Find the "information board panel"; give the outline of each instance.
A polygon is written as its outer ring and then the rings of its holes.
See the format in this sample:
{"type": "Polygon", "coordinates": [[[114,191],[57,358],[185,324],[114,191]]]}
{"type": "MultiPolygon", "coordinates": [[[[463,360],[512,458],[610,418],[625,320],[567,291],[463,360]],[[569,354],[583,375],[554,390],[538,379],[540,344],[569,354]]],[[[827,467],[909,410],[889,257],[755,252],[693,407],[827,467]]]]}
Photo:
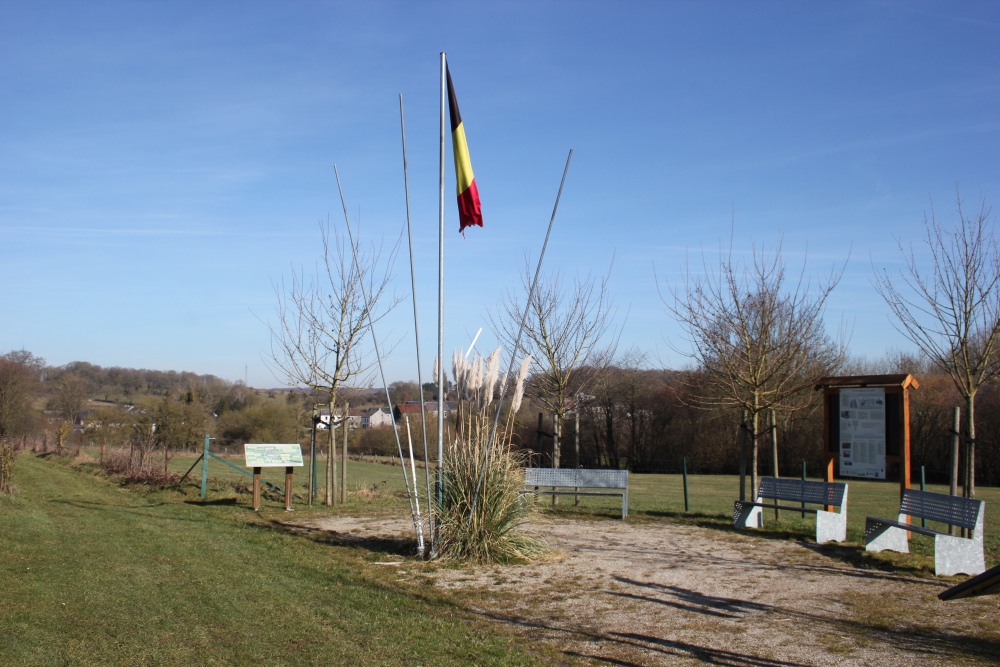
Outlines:
{"type": "Polygon", "coordinates": [[[246,466],[251,468],[258,467],[279,467],[304,466],[300,444],[245,444],[245,454],[246,466]]]}
{"type": "Polygon", "coordinates": [[[840,391],[840,475],[880,479],[886,479],[886,421],[885,388],[845,388],[840,391]]]}

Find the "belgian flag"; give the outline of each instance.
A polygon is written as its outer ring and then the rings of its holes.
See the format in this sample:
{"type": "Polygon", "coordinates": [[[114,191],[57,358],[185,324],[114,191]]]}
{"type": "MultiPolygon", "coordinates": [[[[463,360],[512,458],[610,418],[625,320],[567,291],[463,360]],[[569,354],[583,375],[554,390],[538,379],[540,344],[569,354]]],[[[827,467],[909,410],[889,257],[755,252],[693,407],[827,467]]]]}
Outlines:
{"type": "Polygon", "coordinates": [[[460,223],[460,232],[464,232],[465,228],[473,225],[483,227],[483,221],[479,194],[472,168],[463,124],[458,105],[450,72],[446,67],[447,83],[452,137],[457,183],[457,197],[460,223]]]}

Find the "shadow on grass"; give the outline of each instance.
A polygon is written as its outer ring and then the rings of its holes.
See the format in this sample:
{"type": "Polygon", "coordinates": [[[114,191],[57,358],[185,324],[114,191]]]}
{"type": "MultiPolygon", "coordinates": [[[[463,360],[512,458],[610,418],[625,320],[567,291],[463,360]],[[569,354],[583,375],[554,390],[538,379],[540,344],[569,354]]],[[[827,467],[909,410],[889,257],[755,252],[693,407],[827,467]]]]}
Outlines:
{"type": "Polygon", "coordinates": [[[236,506],[240,503],[238,498],[221,498],[223,499],[207,500],[185,500],[183,504],[198,506],[236,506]]]}
{"type": "Polygon", "coordinates": [[[403,557],[408,559],[413,557],[416,552],[416,538],[395,538],[367,535],[361,536],[305,526],[289,524],[276,520],[271,520],[261,524],[250,524],[256,528],[272,530],[308,539],[318,544],[343,547],[369,552],[374,555],[390,555],[403,557]]]}

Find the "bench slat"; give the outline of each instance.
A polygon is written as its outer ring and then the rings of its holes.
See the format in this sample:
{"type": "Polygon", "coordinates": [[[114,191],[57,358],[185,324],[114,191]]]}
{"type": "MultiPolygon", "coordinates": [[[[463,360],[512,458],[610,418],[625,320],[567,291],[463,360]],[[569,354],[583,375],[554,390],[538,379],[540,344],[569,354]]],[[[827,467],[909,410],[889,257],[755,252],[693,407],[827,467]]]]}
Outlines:
{"type": "Polygon", "coordinates": [[[973,499],[912,489],[905,489],[899,513],[974,530],[977,520],[980,506],[980,501],[973,499]]]}
{"type": "Polygon", "coordinates": [[[866,536],[868,532],[868,526],[881,525],[889,526],[903,529],[908,531],[930,536],[947,535],[947,533],[923,527],[890,520],[871,517],[866,517],[866,536]]]}
{"type": "Polygon", "coordinates": [[[765,477],[761,478],[758,496],[778,500],[792,501],[835,506],[842,506],[846,488],[846,484],[779,478],[765,477]]]}
{"type": "Polygon", "coordinates": [[[794,506],[777,505],[773,503],[742,501],[737,500],[736,503],[739,507],[759,507],[769,509],[787,510],[797,512],[816,513],[818,509],[812,508],[806,508],[794,506]]]}
{"type": "Polygon", "coordinates": [[[525,468],[525,486],[551,486],[628,489],[628,471],[624,470],[583,469],[569,468],[554,469],[550,468],[525,468]]]}

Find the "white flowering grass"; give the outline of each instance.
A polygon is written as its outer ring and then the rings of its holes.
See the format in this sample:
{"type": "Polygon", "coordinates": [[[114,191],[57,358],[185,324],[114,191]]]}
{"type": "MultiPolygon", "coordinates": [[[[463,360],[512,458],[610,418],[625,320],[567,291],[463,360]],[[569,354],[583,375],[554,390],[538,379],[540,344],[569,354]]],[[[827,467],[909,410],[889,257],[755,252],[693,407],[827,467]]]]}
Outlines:
{"type": "Polygon", "coordinates": [[[469,361],[459,352],[453,356],[453,373],[459,397],[458,420],[456,438],[445,459],[443,471],[443,499],[438,509],[440,557],[486,563],[503,563],[536,559],[549,551],[542,539],[524,533],[522,528],[533,512],[532,506],[524,502],[518,493],[523,487],[524,455],[511,446],[511,437],[515,415],[522,399],[530,359],[525,359],[515,379],[506,417],[501,418],[492,446],[489,441],[495,418],[500,390],[507,378],[499,378],[500,349],[485,359],[477,355],[469,361]],[[473,510],[473,499],[478,483],[479,491],[473,510]]]}

